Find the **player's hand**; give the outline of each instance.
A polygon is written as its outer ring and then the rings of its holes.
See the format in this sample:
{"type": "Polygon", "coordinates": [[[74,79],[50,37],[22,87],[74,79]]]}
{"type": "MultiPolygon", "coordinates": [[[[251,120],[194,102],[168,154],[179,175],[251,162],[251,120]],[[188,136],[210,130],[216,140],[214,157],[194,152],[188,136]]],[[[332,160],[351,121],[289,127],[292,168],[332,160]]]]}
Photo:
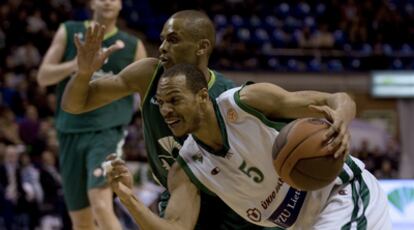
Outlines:
{"type": "Polygon", "coordinates": [[[124,161],[120,159],[117,159],[115,154],[111,154],[113,155],[108,156],[106,160],[111,162],[112,169],[108,172],[106,173],[106,177],[109,184],[113,190],[121,199],[129,196],[132,192],[133,182],[132,175],[128,169],[124,161]]]}
{"type": "Polygon", "coordinates": [[[348,124],[339,112],[336,111],[325,105],[321,106],[309,105],[310,109],[314,110],[322,114],[331,124],[330,128],[327,130],[324,141],[326,142],[330,151],[331,151],[335,158],[343,157],[344,161],[349,153],[350,147],[350,137],[348,129],[348,124]]]}
{"type": "Polygon", "coordinates": [[[77,55],[78,71],[87,75],[91,75],[100,68],[104,63],[107,58],[114,52],[124,47],[124,45],[121,41],[114,44],[105,50],[101,50],[101,46],[105,33],[105,26],[97,24],[93,24],[87,29],[84,42],[81,41],[79,35],[75,33],[74,39],[77,50],[77,55]]]}

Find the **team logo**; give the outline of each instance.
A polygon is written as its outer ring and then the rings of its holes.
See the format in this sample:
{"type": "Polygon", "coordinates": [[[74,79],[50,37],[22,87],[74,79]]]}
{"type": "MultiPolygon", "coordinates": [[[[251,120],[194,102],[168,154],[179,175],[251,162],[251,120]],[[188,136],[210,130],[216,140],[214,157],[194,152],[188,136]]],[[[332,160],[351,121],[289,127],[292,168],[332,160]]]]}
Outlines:
{"type": "Polygon", "coordinates": [[[254,209],[249,209],[246,211],[247,215],[248,218],[254,222],[260,222],[261,220],[261,212],[256,208],[252,208],[254,209]]]}
{"type": "Polygon", "coordinates": [[[171,166],[175,161],[175,157],[173,156],[174,152],[178,154],[178,151],[182,148],[181,144],[176,141],[173,136],[167,136],[162,138],[161,137],[158,141],[158,142],[163,149],[164,149],[167,154],[159,154],[159,158],[161,162],[164,169],[168,171],[171,167],[171,166]]]}
{"type": "Polygon", "coordinates": [[[236,122],[238,118],[238,115],[235,109],[231,108],[227,111],[227,120],[230,122],[236,122]]]}
{"type": "Polygon", "coordinates": [[[103,175],[103,171],[102,168],[97,168],[93,171],[93,175],[96,177],[101,177],[103,175]]]}
{"type": "Polygon", "coordinates": [[[215,167],[211,172],[212,175],[217,175],[220,171],[221,170],[217,167],[215,167]]]}

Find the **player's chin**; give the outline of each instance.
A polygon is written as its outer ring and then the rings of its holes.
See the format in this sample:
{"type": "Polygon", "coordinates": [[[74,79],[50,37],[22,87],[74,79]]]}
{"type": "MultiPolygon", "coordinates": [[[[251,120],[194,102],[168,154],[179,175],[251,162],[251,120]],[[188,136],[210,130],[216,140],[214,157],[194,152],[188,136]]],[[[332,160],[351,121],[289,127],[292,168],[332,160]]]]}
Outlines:
{"type": "Polygon", "coordinates": [[[173,135],[176,137],[182,137],[186,135],[186,132],[180,131],[178,131],[172,130],[173,135]]]}
{"type": "Polygon", "coordinates": [[[161,63],[165,70],[166,69],[167,69],[171,68],[174,64],[168,61],[161,61],[161,63]]]}

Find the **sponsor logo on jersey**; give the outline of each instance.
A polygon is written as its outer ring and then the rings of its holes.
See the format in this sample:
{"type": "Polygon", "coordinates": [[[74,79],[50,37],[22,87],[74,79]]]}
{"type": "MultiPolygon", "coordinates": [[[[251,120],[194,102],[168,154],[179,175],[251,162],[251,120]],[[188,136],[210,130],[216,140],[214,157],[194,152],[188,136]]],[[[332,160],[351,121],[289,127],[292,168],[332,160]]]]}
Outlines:
{"type": "Polygon", "coordinates": [[[272,204],[276,197],[276,196],[280,190],[284,182],[279,178],[277,184],[275,188],[265,199],[261,201],[261,205],[265,210],[272,204]]]}
{"type": "Polygon", "coordinates": [[[248,218],[254,222],[260,222],[261,220],[261,212],[256,208],[251,208],[246,211],[247,215],[248,218]]]}
{"type": "Polygon", "coordinates": [[[238,115],[235,109],[231,108],[227,111],[227,120],[230,122],[236,122],[238,118],[238,115]]]}
{"type": "Polygon", "coordinates": [[[284,199],[278,207],[272,214],[268,219],[270,221],[284,228],[288,228],[293,225],[296,221],[301,209],[305,199],[307,193],[304,191],[299,191],[295,189],[290,188],[284,199]]]}

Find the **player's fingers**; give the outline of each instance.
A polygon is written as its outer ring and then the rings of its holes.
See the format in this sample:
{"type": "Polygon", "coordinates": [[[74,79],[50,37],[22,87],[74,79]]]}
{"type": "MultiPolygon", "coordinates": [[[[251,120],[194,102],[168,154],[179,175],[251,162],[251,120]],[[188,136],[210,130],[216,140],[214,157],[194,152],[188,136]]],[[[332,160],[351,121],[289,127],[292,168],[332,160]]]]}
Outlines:
{"type": "Polygon", "coordinates": [[[99,30],[98,37],[99,41],[103,41],[105,33],[106,27],[104,25],[100,25],[102,26],[99,26],[99,30]]]}
{"type": "Polygon", "coordinates": [[[81,49],[82,45],[81,40],[80,42],[79,34],[75,33],[77,34],[74,34],[74,42],[76,47],[78,51],[81,49]]]}
{"type": "Polygon", "coordinates": [[[339,158],[340,157],[344,154],[346,147],[346,145],[344,144],[340,144],[342,145],[339,145],[334,154],[333,154],[335,159],[339,158]]]}
{"type": "Polygon", "coordinates": [[[343,156],[348,151],[349,147],[349,135],[345,134],[344,135],[340,135],[339,137],[341,141],[341,144],[336,152],[335,151],[334,158],[338,158],[343,156]]]}
{"type": "Polygon", "coordinates": [[[329,128],[326,133],[325,136],[326,140],[330,140],[335,137],[340,136],[341,132],[342,124],[343,122],[341,121],[337,122],[335,121],[329,128]]]}
{"type": "Polygon", "coordinates": [[[85,42],[89,42],[91,41],[91,37],[93,30],[93,25],[92,25],[88,27],[85,35],[85,42]]]}
{"type": "Polygon", "coordinates": [[[128,168],[124,165],[116,165],[118,166],[113,166],[112,172],[115,174],[123,173],[127,173],[129,172],[128,168]]]}
{"type": "Polygon", "coordinates": [[[332,109],[327,106],[323,106],[309,105],[309,108],[314,111],[319,113],[325,117],[329,122],[333,123],[334,119],[333,118],[333,114],[332,109]]]}
{"type": "Polygon", "coordinates": [[[125,161],[121,160],[123,159],[115,158],[117,159],[113,159],[111,163],[112,166],[115,167],[119,166],[123,166],[125,165],[125,161]]]}

